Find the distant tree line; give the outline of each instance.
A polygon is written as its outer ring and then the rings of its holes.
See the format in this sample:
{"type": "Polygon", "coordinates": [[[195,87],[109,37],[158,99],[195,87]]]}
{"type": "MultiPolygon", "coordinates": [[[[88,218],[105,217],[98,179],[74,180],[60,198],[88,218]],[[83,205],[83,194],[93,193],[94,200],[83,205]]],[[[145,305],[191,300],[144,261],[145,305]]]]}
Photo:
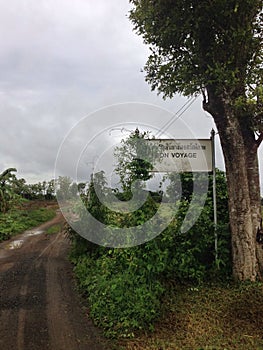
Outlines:
{"type": "Polygon", "coordinates": [[[34,200],[40,199],[50,200],[55,198],[55,185],[56,181],[53,179],[49,181],[45,181],[32,184],[28,184],[24,178],[18,179],[15,173],[18,171],[14,168],[9,168],[0,173],[0,212],[6,212],[12,207],[17,204],[23,199],[34,200]]]}

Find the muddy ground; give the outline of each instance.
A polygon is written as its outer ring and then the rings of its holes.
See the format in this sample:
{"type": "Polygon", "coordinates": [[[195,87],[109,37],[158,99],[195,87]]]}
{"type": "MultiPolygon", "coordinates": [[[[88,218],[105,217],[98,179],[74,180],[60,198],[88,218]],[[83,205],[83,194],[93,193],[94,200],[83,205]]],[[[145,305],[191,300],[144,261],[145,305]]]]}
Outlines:
{"type": "Polygon", "coordinates": [[[56,218],[49,222],[0,244],[0,349],[9,350],[98,350],[109,349],[109,346],[87,316],[87,309],[83,306],[83,301],[77,292],[71,265],[67,258],[69,247],[69,242],[62,231],[57,234],[49,235],[44,231],[49,227],[63,222],[63,216],[58,212],[56,218]]]}

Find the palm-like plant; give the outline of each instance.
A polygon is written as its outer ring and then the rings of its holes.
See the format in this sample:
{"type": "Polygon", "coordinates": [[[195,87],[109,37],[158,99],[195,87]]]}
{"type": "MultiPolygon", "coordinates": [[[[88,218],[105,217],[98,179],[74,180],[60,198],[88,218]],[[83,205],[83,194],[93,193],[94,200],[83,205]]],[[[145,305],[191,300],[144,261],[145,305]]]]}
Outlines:
{"type": "Polygon", "coordinates": [[[4,171],[4,172],[0,174],[0,212],[6,212],[10,207],[11,203],[15,196],[15,193],[14,193],[12,184],[16,181],[16,176],[12,173],[18,171],[14,168],[9,168],[4,171]]]}

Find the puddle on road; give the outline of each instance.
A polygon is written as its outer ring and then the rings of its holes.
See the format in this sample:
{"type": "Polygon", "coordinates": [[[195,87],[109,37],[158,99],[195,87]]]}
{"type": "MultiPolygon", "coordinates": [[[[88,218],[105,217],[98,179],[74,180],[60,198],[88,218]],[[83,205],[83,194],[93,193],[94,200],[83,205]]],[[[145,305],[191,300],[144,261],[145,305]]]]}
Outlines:
{"type": "MultiPolygon", "coordinates": [[[[42,234],[45,231],[43,230],[31,229],[33,230],[28,230],[22,235],[20,236],[24,239],[20,239],[14,240],[10,242],[4,246],[3,250],[12,250],[21,248],[22,244],[23,245],[27,238],[28,237],[42,234]]],[[[0,258],[1,258],[3,254],[2,255],[0,251],[0,258]]]]}
{"type": "Polygon", "coordinates": [[[10,250],[13,249],[19,249],[21,247],[24,242],[24,240],[15,240],[13,241],[8,244],[7,244],[5,248],[10,250]]]}
{"type": "Polygon", "coordinates": [[[45,231],[43,230],[29,230],[25,232],[25,237],[30,236],[38,235],[43,233],[45,231]]]}

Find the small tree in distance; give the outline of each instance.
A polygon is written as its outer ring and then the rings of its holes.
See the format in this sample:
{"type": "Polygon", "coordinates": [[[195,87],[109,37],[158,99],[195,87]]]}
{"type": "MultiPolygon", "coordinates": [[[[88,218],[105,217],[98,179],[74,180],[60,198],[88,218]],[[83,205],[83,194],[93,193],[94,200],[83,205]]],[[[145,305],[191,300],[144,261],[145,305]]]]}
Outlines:
{"type": "Polygon", "coordinates": [[[149,172],[153,169],[153,165],[150,161],[153,157],[153,150],[151,146],[147,144],[147,140],[153,139],[148,131],[140,132],[137,127],[136,130],[130,134],[128,138],[121,141],[121,146],[115,148],[114,155],[118,162],[115,171],[119,176],[123,192],[127,195],[128,199],[131,195],[132,185],[136,180],[138,185],[141,181],[145,181],[149,180],[153,175],[149,172]]]}

